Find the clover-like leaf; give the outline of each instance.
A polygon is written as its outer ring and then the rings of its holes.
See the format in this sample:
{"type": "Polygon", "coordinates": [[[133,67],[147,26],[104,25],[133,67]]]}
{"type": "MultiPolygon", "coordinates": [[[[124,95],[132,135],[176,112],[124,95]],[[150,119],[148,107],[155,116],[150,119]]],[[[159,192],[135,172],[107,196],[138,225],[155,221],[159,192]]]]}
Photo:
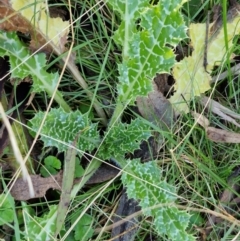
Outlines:
{"type": "Polygon", "coordinates": [[[12,208],[12,206],[10,201],[6,196],[5,194],[1,194],[0,197],[0,201],[1,205],[0,210],[0,226],[5,224],[13,222],[14,218],[14,212],[12,208]]]}
{"type": "Polygon", "coordinates": [[[59,172],[58,171],[61,167],[61,161],[57,158],[54,156],[49,156],[44,159],[44,166],[41,167],[40,170],[42,176],[47,177],[51,175],[55,175],[59,172]]]}
{"type": "MultiPolygon", "coordinates": [[[[92,225],[94,221],[93,217],[87,214],[84,214],[80,220],[78,222],[74,228],[74,236],[76,241],[85,241],[89,240],[92,236],[94,232],[92,225]]],[[[74,218],[77,217],[81,214],[78,212],[77,211],[78,216],[74,215],[74,217],[72,220],[71,219],[71,223],[75,223],[73,221],[77,218],[74,218]]],[[[82,213],[82,210],[81,211],[82,213]]]]}

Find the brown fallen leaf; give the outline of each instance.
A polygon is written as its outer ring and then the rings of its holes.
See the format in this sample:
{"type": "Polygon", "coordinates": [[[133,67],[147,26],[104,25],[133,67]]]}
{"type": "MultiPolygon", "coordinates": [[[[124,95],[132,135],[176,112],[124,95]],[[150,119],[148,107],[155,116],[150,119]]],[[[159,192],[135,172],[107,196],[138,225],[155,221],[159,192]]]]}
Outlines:
{"type": "MultiPolygon", "coordinates": [[[[61,171],[56,175],[45,178],[42,177],[38,175],[30,175],[35,193],[35,197],[33,198],[39,198],[44,197],[45,194],[48,189],[53,189],[61,191],[62,184],[62,180],[63,176],[61,171]]],[[[87,184],[95,184],[103,182],[109,180],[113,178],[119,173],[119,169],[115,167],[110,166],[106,164],[102,164],[101,166],[93,175],[88,181],[87,184]]],[[[29,191],[23,178],[18,178],[14,184],[10,192],[14,199],[17,200],[25,201],[31,199],[29,191]]],[[[74,184],[80,183],[81,179],[82,178],[77,178],[74,180],[74,184]]]]}
{"type": "Polygon", "coordinates": [[[197,123],[201,125],[202,127],[206,129],[210,124],[209,120],[204,116],[203,115],[196,112],[191,112],[192,115],[197,123]]]}
{"type": "Polygon", "coordinates": [[[154,82],[156,85],[156,87],[154,87],[154,89],[160,92],[165,95],[165,96],[169,94],[170,91],[171,93],[171,84],[170,86],[168,82],[169,74],[157,74],[155,78],[154,77],[154,82]],[[157,89],[155,88],[157,87],[157,89]]]}
{"type": "MultiPolygon", "coordinates": [[[[43,197],[48,189],[53,188],[51,189],[61,190],[62,173],[59,173],[59,174],[45,178],[42,177],[38,175],[30,175],[30,177],[32,181],[35,194],[34,198],[39,198],[43,197]]],[[[28,200],[32,198],[30,195],[29,190],[26,186],[26,182],[22,178],[18,178],[14,184],[10,192],[14,199],[24,201],[28,200]]]]}
{"type": "MultiPolygon", "coordinates": [[[[157,79],[154,80],[153,84],[154,90],[149,93],[147,97],[137,97],[137,106],[139,111],[143,118],[144,118],[155,125],[164,130],[169,129],[175,118],[173,109],[171,104],[166,98],[161,91],[166,91],[170,87],[164,85],[167,85],[167,76],[163,76],[159,75],[157,79]]],[[[152,157],[156,155],[162,146],[164,142],[164,137],[159,132],[155,132],[153,139],[149,138],[148,142],[143,142],[140,147],[140,150],[135,151],[134,154],[135,157],[140,158],[145,161],[152,157]],[[149,144],[151,144],[152,149],[150,154],[149,144]]]]}
{"type": "Polygon", "coordinates": [[[215,142],[226,143],[240,143],[240,134],[224,130],[217,128],[212,127],[208,127],[206,130],[208,138],[213,141],[215,142]]]}
{"type": "Polygon", "coordinates": [[[206,107],[212,112],[216,114],[222,118],[222,119],[232,123],[238,127],[240,127],[240,124],[236,122],[236,119],[240,120],[240,114],[236,113],[233,111],[222,105],[216,101],[213,100],[207,97],[203,96],[200,100],[200,103],[205,107],[206,107]]]}
{"type": "Polygon", "coordinates": [[[170,103],[158,89],[158,88],[155,82],[153,82],[154,89],[153,91],[149,93],[147,97],[138,97],[137,100],[137,106],[139,111],[144,118],[149,121],[154,123],[155,124],[163,126],[162,124],[165,124],[165,127],[170,126],[174,118],[174,114],[172,106],[170,103]]]}
{"type": "Polygon", "coordinates": [[[30,23],[25,19],[20,16],[20,14],[19,14],[12,9],[11,9],[9,5],[3,5],[1,1],[0,2],[0,17],[1,21],[0,25],[0,29],[6,31],[17,31],[26,34],[30,32],[31,28],[32,28],[30,23]]]}
{"type": "Polygon", "coordinates": [[[240,143],[240,134],[217,128],[209,126],[209,121],[207,118],[200,114],[195,112],[191,112],[194,117],[197,123],[201,125],[205,130],[208,138],[213,141],[215,142],[224,143],[240,143]]]}
{"type": "Polygon", "coordinates": [[[54,49],[58,49],[61,54],[65,51],[65,45],[67,42],[67,38],[69,31],[69,21],[64,21],[59,17],[55,18],[51,18],[47,11],[47,7],[44,3],[40,3],[36,2],[34,5],[31,1],[20,1],[0,0],[0,29],[7,31],[18,31],[25,34],[30,34],[31,36],[30,48],[33,50],[41,49],[49,53],[54,49]]]}
{"type": "Polygon", "coordinates": [[[111,236],[112,240],[118,241],[129,240],[134,240],[131,238],[135,237],[136,232],[140,229],[139,228],[138,222],[140,221],[140,217],[136,217],[129,220],[125,222],[120,225],[114,225],[120,221],[124,220],[124,219],[132,214],[137,212],[141,210],[140,206],[139,206],[137,201],[133,199],[129,199],[127,196],[126,191],[125,189],[119,200],[118,206],[115,213],[112,218],[113,224],[113,227],[111,232],[111,236]]]}

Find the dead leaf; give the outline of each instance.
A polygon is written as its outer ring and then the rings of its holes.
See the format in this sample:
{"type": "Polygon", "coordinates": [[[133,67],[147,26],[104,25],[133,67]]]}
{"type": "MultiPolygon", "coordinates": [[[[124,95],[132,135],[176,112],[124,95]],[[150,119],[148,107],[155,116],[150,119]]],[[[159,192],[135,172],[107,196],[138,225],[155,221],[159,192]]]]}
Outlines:
{"type": "Polygon", "coordinates": [[[127,196],[126,191],[125,189],[119,200],[117,208],[115,213],[112,218],[113,226],[111,233],[111,240],[119,241],[128,240],[132,240],[132,237],[134,237],[140,226],[138,224],[140,220],[140,217],[135,217],[129,220],[128,220],[120,225],[117,225],[117,223],[123,220],[127,217],[141,210],[140,206],[139,206],[137,201],[133,199],[129,199],[127,196]]]}
{"type": "MultiPolygon", "coordinates": [[[[49,189],[53,189],[61,191],[62,181],[63,175],[62,177],[62,172],[60,172],[56,175],[45,178],[42,177],[38,175],[30,175],[33,185],[35,193],[35,197],[33,198],[40,198],[45,196],[47,190],[49,189]]],[[[108,165],[103,163],[100,167],[93,175],[88,181],[87,184],[95,184],[103,182],[109,180],[113,178],[119,173],[119,169],[108,165]]],[[[10,191],[11,194],[15,200],[25,201],[31,199],[29,191],[23,178],[18,178],[10,191]]],[[[81,182],[81,178],[78,178],[74,180],[74,184],[81,182]]]]}
{"type": "Polygon", "coordinates": [[[137,106],[139,111],[144,118],[149,121],[153,123],[158,125],[162,125],[164,122],[166,126],[170,126],[174,118],[174,113],[172,107],[170,103],[163,95],[158,89],[157,85],[153,82],[154,90],[155,91],[150,92],[147,97],[138,97],[137,100],[137,106]]]}
{"type": "Polygon", "coordinates": [[[240,114],[238,114],[231,110],[226,107],[225,107],[216,101],[213,100],[205,96],[201,98],[200,101],[203,106],[206,107],[212,112],[216,114],[221,117],[222,117],[222,119],[232,123],[238,127],[240,127],[240,124],[237,123],[235,119],[236,119],[240,120],[240,114]]]}
{"type": "Polygon", "coordinates": [[[11,2],[4,0],[0,0],[0,17],[1,21],[0,25],[0,29],[7,31],[17,31],[21,32],[25,34],[30,34],[31,36],[30,49],[36,50],[40,48],[47,52],[52,52],[52,50],[57,48],[62,54],[65,49],[65,45],[67,41],[67,37],[69,32],[69,21],[63,21],[60,17],[55,18],[51,18],[47,13],[45,3],[41,2],[37,2],[34,4],[29,0],[28,1],[16,0],[11,2]],[[50,41],[47,45],[45,44],[50,41]]]}
{"type": "Polygon", "coordinates": [[[231,67],[230,71],[229,69],[219,75],[220,74],[218,74],[212,78],[211,83],[212,84],[216,82],[220,82],[219,81],[224,79],[229,75],[229,71],[233,77],[234,76],[239,75],[240,71],[240,65],[239,63],[237,64],[232,67],[231,67]]]}
{"type": "Polygon", "coordinates": [[[196,112],[192,112],[192,114],[196,122],[199,124],[205,129],[209,126],[210,123],[208,119],[204,116],[203,115],[196,112]]]}
{"type": "Polygon", "coordinates": [[[209,139],[215,142],[226,143],[240,143],[240,134],[224,130],[212,127],[208,127],[206,131],[209,139]]]}
{"type": "Polygon", "coordinates": [[[208,138],[213,141],[215,142],[224,143],[240,143],[240,134],[232,132],[217,128],[209,126],[209,120],[201,114],[195,112],[191,112],[194,117],[197,123],[204,127],[205,130],[208,138]]]}
{"type": "MultiPolygon", "coordinates": [[[[42,176],[36,175],[30,175],[30,177],[32,181],[35,194],[34,198],[39,198],[43,197],[48,189],[53,188],[51,189],[61,190],[61,187],[62,175],[60,172],[58,175],[52,176],[45,178],[40,177],[42,176]]],[[[18,178],[14,184],[13,187],[10,192],[14,199],[24,201],[28,200],[32,198],[30,195],[29,190],[30,189],[26,188],[26,182],[22,179],[24,178],[18,178]]]]}
{"type": "MultiPolygon", "coordinates": [[[[174,89],[175,91],[173,96],[169,100],[178,111],[188,113],[189,111],[189,107],[187,103],[191,101],[196,96],[200,96],[212,87],[210,86],[211,78],[210,72],[211,73],[215,65],[220,65],[226,59],[226,49],[225,40],[228,39],[228,48],[230,49],[233,45],[234,36],[240,34],[240,15],[239,13],[240,5],[236,3],[236,4],[230,6],[227,15],[227,35],[224,31],[223,25],[218,22],[209,23],[209,28],[206,33],[206,24],[195,23],[189,25],[189,35],[193,49],[192,55],[175,64],[173,67],[172,73],[175,80],[174,89]],[[204,66],[207,59],[207,61],[206,72],[204,66]],[[205,44],[206,40],[208,44],[205,44]]],[[[228,57],[232,60],[233,55],[228,57]]]]}
{"type": "Polygon", "coordinates": [[[170,91],[171,93],[171,85],[169,85],[168,81],[169,75],[167,74],[157,74],[155,78],[154,77],[154,81],[157,87],[157,89],[154,89],[159,91],[166,96],[170,91]]]}
{"type": "Polygon", "coordinates": [[[18,31],[25,34],[29,33],[30,29],[32,28],[30,23],[25,19],[23,18],[16,12],[8,6],[5,6],[0,3],[0,17],[1,21],[0,24],[0,29],[6,31],[18,31]]]}

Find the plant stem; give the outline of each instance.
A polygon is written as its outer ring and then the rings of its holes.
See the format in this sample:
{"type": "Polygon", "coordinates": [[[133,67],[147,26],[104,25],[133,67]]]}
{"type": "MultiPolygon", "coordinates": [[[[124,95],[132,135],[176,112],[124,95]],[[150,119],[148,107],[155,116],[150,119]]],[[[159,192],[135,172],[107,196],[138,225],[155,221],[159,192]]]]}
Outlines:
{"type": "MultiPolygon", "coordinates": [[[[71,112],[71,108],[70,107],[67,103],[62,97],[63,96],[61,96],[59,91],[57,91],[55,96],[54,99],[63,109],[65,112],[71,112]]],[[[52,91],[49,91],[45,89],[45,90],[49,95],[50,97],[52,93],[50,92],[52,91]]]]}
{"type": "Polygon", "coordinates": [[[116,122],[119,120],[123,112],[126,107],[127,106],[125,106],[119,101],[118,101],[113,114],[108,127],[111,128],[115,123],[116,122]]]}
{"type": "Polygon", "coordinates": [[[81,189],[97,170],[101,165],[102,163],[100,160],[95,158],[95,159],[92,160],[89,164],[86,170],[86,174],[82,177],[81,182],[80,182],[76,185],[75,185],[71,191],[71,197],[72,201],[74,199],[76,195],[81,189]]]}

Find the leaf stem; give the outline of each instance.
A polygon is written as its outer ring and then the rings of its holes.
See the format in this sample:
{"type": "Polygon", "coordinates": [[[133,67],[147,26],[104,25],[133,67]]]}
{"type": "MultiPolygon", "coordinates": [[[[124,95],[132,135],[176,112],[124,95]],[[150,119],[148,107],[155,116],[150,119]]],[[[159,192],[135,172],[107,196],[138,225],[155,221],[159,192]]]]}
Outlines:
{"type": "Polygon", "coordinates": [[[111,119],[109,124],[108,127],[111,128],[115,123],[116,122],[119,120],[124,110],[127,106],[127,103],[124,107],[124,103],[123,105],[120,101],[118,101],[116,106],[114,110],[114,112],[111,119]]]}
{"type": "Polygon", "coordinates": [[[101,165],[103,163],[100,160],[95,158],[95,159],[92,160],[87,167],[86,172],[86,174],[82,177],[81,182],[75,185],[71,191],[71,200],[73,200],[79,191],[93,175],[101,165]]]}
{"type": "MultiPolygon", "coordinates": [[[[54,98],[54,100],[62,107],[64,111],[69,112],[71,112],[71,108],[70,107],[67,103],[61,96],[58,90],[54,98]]],[[[47,89],[46,92],[48,92],[47,89]]],[[[52,93],[47,93],[50,94],[52,93]]]]}

